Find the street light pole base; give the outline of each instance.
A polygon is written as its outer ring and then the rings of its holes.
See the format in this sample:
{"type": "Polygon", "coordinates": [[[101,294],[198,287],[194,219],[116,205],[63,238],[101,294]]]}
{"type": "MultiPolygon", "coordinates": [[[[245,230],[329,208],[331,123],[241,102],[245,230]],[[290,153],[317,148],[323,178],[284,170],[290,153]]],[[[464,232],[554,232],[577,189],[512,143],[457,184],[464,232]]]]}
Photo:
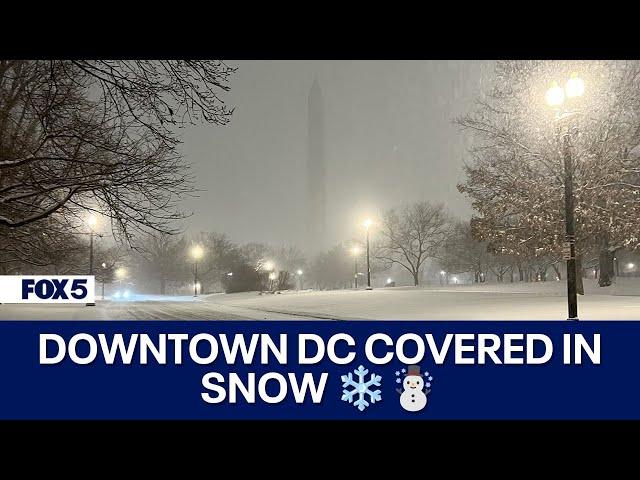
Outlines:
{"type": "Polygon", "coordinates": [[[366,290],[373,290],[373,288],[371,287],[366,287],[366,290]]]}
{"type": "Polygon", "coordinates": [[[86,303],[86,306],[93,306],[97,305],[93,302],[89,302],[91,303],[86,303]]]}
{"type": "Polygon", "coordinates": [[[579,318],[577,317],[573,318],[567,318],[567,321],[579,321],[579,318]]]}

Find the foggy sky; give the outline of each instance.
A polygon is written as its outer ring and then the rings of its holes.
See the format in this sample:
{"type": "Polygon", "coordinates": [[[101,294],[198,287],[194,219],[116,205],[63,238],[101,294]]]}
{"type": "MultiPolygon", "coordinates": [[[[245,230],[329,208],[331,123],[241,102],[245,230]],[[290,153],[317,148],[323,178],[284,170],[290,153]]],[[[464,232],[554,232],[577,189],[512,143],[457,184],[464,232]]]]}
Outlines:
{"type": "Polygon", "coordinates": [[[231,91],[223,95],[227,104],[237,109],[226,127],[198,126],[186,129],[181,150],[192,165],[198,188],[204,190],[197,199],[188,199],[182,206],[195,214],[185,222],[188,232],[215,231],[228,234],[236,242],[256,241],[303,245],[306,207],[307,109],[308,94],[314,78],[318,78],[324,101],[327,180],[327,236],[337,242],[359,235],[358,224],[364,216],[375,216],[388,207],[404,202],[423,200],[444,202],[452,213],[467,218],[471,212],[469,204],[455,187],[461,179],[465,152],[465,138],[451,120],[471,109],[473,101],[491,78],[493,62],[466,61],[227,61],[238,69],[231,81],[231,91]]]}

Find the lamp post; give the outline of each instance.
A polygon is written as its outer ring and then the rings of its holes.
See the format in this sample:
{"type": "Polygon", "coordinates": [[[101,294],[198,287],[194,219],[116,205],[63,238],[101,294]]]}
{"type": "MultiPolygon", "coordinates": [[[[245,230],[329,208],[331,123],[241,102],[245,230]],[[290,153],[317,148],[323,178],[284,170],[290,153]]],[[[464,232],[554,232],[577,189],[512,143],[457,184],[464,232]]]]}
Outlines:
{"type": "Polygon", "coordinates": [[[90,214],[86,221],[89,228],[90,243],[89,256],[89,275],[93,275],[93,262],[94,254],[93,250],[94,236],[94,230],[96,226],[98,221],[96,215],[90,214]]]}
{"type": "MultiPolygon", "coordinates": [[[[565,231],[566,243],[568,247],[567,272],[568,320],[578,320],[577,293],[576,250],[575,245],[576,241],[574,209],[573,178],[574,163],[571,156],[571,145],[569,128],[562,136],[562,149],[564,165],[564,189],[565,211],[565,231]]],[[[547,91],[545,97],[547,104],[556,111],[556,123],[569,116],[574,112],[566,112],[561,109],[566,99],[572,99],[582,96],[584,92],[584,82],[574,73],[567,82],[564,89],[555,82],[547,91]]]]}
{"type": "MultiPolygon", "coordinates": [[[[121,291],[122,288],[122,284],[123,278],[124,280],[127,275],[127,271],[124,267],[120,267],[115,271],[115,275],[118,281],[119,287],[121,291]]],[[[117,293],[119,296],[120,292],[119,291],[115,293],[117,293]]]]}
{"type": "Polygon", "coordinates": [[[361,251],[360,247],[356,245],[357,246],[353,246],[351,251],[354,257],[354,288],[357,289],[358,287],[358,256],[360,255],[361,251]]]}
{"type": "Polygon", "coordinates": [[[278,278],[278,274],[274,271],[272,271],[269,275],[270,284],[269,287],[269,291],[274,292],[275,292],[275,287],[278,285],[275,285],[275,283],[278,278]]]}
{"type": "Polygon", "coordinates": [[[372,290],[371,283],[370,258],[370,251],[369,232],[370,228],[373,224],[373,221],[370,219],[366,219],[363,224],[366,230],[366,244],[367,266],[367,290],[372,290]]]}
{"type": "Polygon", "coordinates": [[[299,269],[298,269],[296,273],[298,277],[298,290],[302,290],[302,280],[303,270],[299,269]]]}
{"type": "Polygon", "coordinates": [[[440,272],[440,285],[443,286],[444,284],[444,280],[446,273],[446,271],[442,270],[440,272]]]}
{"type": "Polygon", "coordinates": [[[202,246],[196,245],[191,249],[191,254],[194,260],[194,297],[198,297],[198,260],[203,256],[203,251],[202,246]]]}
{"type": "Polygon", "coordinates": [[[101,265],[103,270],[102,275],[102,294],[101,296],[103,301],[105,298],[105,277],[107,266],[105,262],[104,261],[101,265]]]}

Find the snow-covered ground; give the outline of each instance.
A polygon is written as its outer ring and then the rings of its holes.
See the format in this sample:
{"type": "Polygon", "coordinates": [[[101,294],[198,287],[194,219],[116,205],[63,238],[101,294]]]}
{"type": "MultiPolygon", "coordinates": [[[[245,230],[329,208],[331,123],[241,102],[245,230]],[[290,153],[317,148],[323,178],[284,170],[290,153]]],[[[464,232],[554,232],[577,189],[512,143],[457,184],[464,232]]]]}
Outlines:
{"type": "MultiPolygon", "coordinates": [[[[416,288],[412,287],[382,288],[371,290],[349,290],[318,292],[288,292],[278,295],[264,295],[250,294],[209,297],[204,301],[264,311],[322,318],[351,319],[444,320],[478,319],[495,320],[524,319],[561,320],[567,317],[566,284],[562,282],[542,282],[533,284],[515,283],[416,288]]],[[[591,280],[585,280],[586,296],[578,296],[580,319],[640,319],[640,277],[618,280],[617,285],[602,289],[591,280]]]]}
{"type": "MultiPolygon", "coordinates": [[[[441,287],[411,287],[381,288],[370,291],[360,290],[285,292],[275,295],[252,292],[227,295],[221,294],[190,297],[134,296],[126,301],[97,301],[95,308],[79,305],[0,305],[0,319],[68,320],[135,319],[233,320],[242,319],[335,319],[446,320],[479,319],[496,320],[523,319],[562,320],[566,318],[566,284],[562,282],[542,282],[532,284],[516,283],[473,285],[460,285],[441,287]]],[[[586,296],[579,296],[579,317],[586,320],[605,319],[640,319],[640,278],[620,278],[614,286],[600,289],[593,280],[585,280],[586,296]]]]}

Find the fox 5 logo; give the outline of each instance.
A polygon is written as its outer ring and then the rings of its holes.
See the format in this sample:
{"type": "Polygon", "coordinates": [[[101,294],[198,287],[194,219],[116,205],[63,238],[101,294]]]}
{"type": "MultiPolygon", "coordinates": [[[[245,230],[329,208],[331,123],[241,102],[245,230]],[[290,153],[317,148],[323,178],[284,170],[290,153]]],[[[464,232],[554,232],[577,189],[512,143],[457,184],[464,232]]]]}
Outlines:
{"type": "Polygon", "coordinates": [[[61,299],[68,300],[70,295],[73,299],[81,300],[86,299],[88,292],[86,284],[88,280],[86,278],[80,279],[72,279],[69,290],[67,288],[71,279],[67,278],[59,279],[45,279],[37,280],[32,278],[22,280],[22,300],[29,299],[29,295],[33,294],[40,299],[49,299],[56,300],[61,299]]]}
{"type": "Polygon", "coordinates": [[[1,276],[0,281],[0,297],[3,303],[93,303],[95,295],[95,276],[1,276]]]}

